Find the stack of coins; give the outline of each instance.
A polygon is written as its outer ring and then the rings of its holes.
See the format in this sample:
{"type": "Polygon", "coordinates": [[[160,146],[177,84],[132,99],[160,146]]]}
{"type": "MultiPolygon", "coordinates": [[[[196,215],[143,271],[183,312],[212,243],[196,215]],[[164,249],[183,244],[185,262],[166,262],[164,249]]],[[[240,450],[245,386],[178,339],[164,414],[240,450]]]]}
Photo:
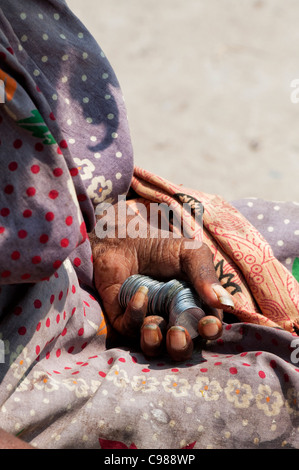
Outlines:
{"type": "Polygon", "coordinates": [[[153,279],[147,276],[139,275],[132,275],[126,279],[120,289],[118,298],[121,306],[125,309],[133,296],[142,285],[148,288],[148,302],[147,315],[160,315],[168,321],[169,327],[177,325],[185,327],[193,339],[199,335],[197,328],[198,322],[204,315],[202,308],[202,302],[196,293],[188,283],[174,279],[164,283],[153,279]]]}

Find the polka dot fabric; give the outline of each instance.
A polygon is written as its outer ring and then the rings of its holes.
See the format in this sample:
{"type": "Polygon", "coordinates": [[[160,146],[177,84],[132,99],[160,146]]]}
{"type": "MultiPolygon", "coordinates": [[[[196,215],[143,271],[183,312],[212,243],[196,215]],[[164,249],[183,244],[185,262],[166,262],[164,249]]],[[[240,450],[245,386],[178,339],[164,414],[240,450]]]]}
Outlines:
{"type": "MultiPolygon", "coordinates": [[[[125,110],[117,80],[103,52],[63,0],[47,2],[37,0],[8,2],[0,0],[0,78],[6,83],[6,105],[0,105],[0,239],[1,261],[0,284],[0,337],[5,353],[0,368],[0,427],[39,448],[171,449],[234,448],[298,448],[299,391],[298,338],[285,330],[241,322],[225,323],[221,339],[197,345],[192,359],[181,363],[173,363],[165,356],[149,361],[140,352],[116,346],[106,349],[107,331],[98,296],[93,287],[93,271],[90,245],[86,233],[94,226],[94,208],[99,202],[115,200],[116,196],[128,192],[133,173],[132,152],[125,110]]],[[[262,231],[281,260],[290,268],[293,258],[298,256],[296,249],[297,231],[295,205],[283,205],[271,211],[266,203],[254,200],[236,201],[241,211],[262,231]],[[283,214],[278,228],[277,214],[283,214]]]]}
{"type": "Polygon", "coordinates": [[[232,203],[259,231],[271,245],[275,256],[286,268],[292,272],[292,267],[296,258],[299,256],[299,203],[296,201],[291,201],[285,202],[281,201],[273,202],[255,198],[246,198],[232,203]]]}

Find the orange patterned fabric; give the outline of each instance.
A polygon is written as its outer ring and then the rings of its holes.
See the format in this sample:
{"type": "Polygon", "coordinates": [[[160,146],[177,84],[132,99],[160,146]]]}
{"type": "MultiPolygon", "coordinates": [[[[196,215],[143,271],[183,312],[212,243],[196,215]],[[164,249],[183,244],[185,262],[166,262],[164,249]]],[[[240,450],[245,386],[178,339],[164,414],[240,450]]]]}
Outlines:
{"type": "MultiPolygon", "coordinates": [[[[139,196],[153,202],[172,204],[180,214],[185,200],[198,200],[204,205],[203,228],[203,240],[210,248],[213,254],[216,271],[222,285],[233,295],[235,304],[235,314],[240,321],[274,327],[279,327],[291,332],[299,332],[299,284],[289,271],[274,257],[272,249],[265,239],[259,232],[240,212],[218,195],[213,195],[174,184],[165,179],[139,167],[135,167],[131,187],[139,196]]],[[[194,239],[199,235],[199,230],[193,228],[195,234],[194,239]]]]}

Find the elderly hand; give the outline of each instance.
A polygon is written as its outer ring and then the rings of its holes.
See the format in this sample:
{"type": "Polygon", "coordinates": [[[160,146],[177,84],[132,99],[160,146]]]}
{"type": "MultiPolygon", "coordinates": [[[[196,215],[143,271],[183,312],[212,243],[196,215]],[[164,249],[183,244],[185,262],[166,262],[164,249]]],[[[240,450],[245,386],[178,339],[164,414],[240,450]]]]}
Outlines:
{"type": "Polygon", "coordinates": [[[185,238],[106,238],[101,240],[91,237],[94,261],[94,280],[110,325],[119,333],[129,338],[136,338],[140,335],[140,342],[142,350],[147,357],[154,357],[160,355],[166,343],[166,348],[171,358],[176,361],[186,360],[192,355],[193,347],[193,342],[187,330],[183,327],[175,326],[168,329],[164,319],[158,316],[146,316],[147,302],[147,292],[146,288],[141,287],[130,301],[125,311],[120,307],[118,299],[118,293],[121,286],[128,277],[134,274],[144,274],[160,280],[179,279],[189,281],[205,304],[205,314],[198,324],[198,330],[201,336],[206,339],[215,339],[222,335],[222,327],[223,309],[233,310],[233,299],[220,284],[217,278],[212,260],[212,253],[204,243],[200,248],[192,249],[186,247],[186,243],[190,244],[190,240],[185,238]]]}

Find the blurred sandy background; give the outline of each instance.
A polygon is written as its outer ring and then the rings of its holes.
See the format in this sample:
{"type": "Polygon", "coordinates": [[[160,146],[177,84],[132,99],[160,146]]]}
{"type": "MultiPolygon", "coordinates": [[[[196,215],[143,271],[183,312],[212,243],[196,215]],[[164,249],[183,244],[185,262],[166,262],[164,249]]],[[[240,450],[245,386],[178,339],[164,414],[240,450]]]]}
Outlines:
{"type": "Polygon", "coordinates": [[[106,54],[119,79],[127,106],[136,164],[178,183],[212,193],[217,193],[229,200],[252,196],[275,200],[299,200],[299,105],[291,102],[291,81],[299,77],[299,1],[293,0],[67,0],[70,7],[92,33],[106,54]]]}

